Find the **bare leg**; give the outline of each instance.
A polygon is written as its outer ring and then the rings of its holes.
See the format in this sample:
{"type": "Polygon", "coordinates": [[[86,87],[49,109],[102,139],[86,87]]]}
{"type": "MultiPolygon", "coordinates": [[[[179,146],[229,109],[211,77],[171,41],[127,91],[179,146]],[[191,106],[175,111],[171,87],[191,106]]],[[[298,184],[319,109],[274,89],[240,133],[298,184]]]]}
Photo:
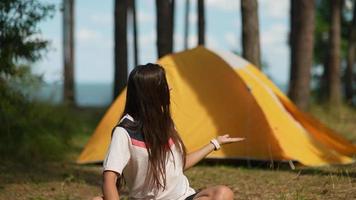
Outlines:
{"type": "Polygon", "coordinates": [[[209,187],[199,192],[194,198],[194,200],[233,200],[234,195],[232,191],[229,187],[222,185],[217,186],[209,187]]]}

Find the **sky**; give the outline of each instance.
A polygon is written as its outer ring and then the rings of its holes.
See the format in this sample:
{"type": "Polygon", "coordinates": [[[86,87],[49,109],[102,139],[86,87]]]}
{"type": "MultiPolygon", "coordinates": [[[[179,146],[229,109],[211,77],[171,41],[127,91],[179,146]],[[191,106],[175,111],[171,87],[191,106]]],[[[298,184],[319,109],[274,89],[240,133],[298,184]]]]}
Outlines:
{"type": "MultiPolygon", "coordinates": [[[[114,29],[113,22],[114,0],[75,0],[75,77],[76,83],[113,83],[114,60],[113,56],[114,44],[114,29]]],[[[288,84],[289,70],[289,48],[287,42],[289,30],[289,0],[259,0],[259,20],[262,60],[267,66],[266,72],[277,84],[288,84]]],[[[205,0],[206,16],[206,46],[213,49],[228,50],[242,52],[240,0],[205,0]]],[[[38,74],[42,74],[46,82],[53,83],[62,83],[62,70],[63,66],[62,55],[62,13],[60,12],[61,0],[40,0],[55,4],[56,10],[53,19],[48,19],[40,24],[41,36],[51,41],[49,51],[43,59],[35,64],[34,71],[38,74]]],[[[156,38],[155,0],[136,0],[138,18],[139,64],[157,61],[156,38]]],[[[176,0],[175,17],[174,52],[183,51],[183,47],[185,0],[176,0]]],[[[196,8],[197,0],[190,0],[189,33],[189,48],[194,48],[197,43],[197,17],[196,8]]],[[[133,43],[131,34],[132,30],[128,30],[129,69],[133,69],[133,43]]]]}

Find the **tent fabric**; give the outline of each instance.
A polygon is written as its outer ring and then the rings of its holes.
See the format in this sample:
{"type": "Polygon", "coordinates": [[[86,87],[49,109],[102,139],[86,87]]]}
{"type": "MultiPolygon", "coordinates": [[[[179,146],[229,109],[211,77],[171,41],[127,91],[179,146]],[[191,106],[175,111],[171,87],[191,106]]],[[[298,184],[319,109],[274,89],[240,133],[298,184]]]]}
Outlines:
{"type": "MultiPolygon", "coordinates": [[[[294,104],[258,69],[242,58],[229,52],[214,51],[201,46],[190,50],[165,56],[158,61],[165,69],[168,82],[171,89],[171,113],[177,129],[189,152],[193,151],[203,146],[213,138],[223,134],[229,134],[233,137],[245,137],[246,141],[226,145],[219,151],[212,152],[208,158],[230,158],[268,160],[295,160],[305,165],[314,166],[333,164],[347,164],[353,162],[352,155],[356,154],[356,146],[346,140],[311,116],[298,110],[294,104]]],[[[126,88],[109,108],[95,130],[78,159],[78,163],[102,162],[110,141],[111,131],[118,121],[124,109],[126,94],[126,88]]]]}
{"type": "Polygon", "coordinates": [[[350,142],[346,140],[338,134],[335,134],[335,132],[321,123],[309,114],[301,112],[292,102],[286,95],[282,92],[262,73],[258,69],[253,66],[248,66],[249,71],[257,76],[267,85],[268,85],[277,96],[287,111],[312,135],[325,145],[336,150],[342,154],[352,156],[356,151],[356,146],[351,144],[350,142]]]}

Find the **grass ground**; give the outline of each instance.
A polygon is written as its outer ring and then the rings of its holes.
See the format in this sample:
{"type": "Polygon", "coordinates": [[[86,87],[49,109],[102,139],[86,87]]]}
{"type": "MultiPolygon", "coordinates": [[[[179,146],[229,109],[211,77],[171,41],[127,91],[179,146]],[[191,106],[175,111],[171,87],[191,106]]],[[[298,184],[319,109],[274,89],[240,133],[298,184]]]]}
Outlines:
{"type": "MultiPolygon", "coordinates": [[[[235,199],[356,199],[356,165],[318,168],[298,168],[292,172],[288,167],[272,168],[249,168],[245,166],[217,165],[201,164],[187,171],[187,175],[193,187],[198,189],[217,184],[224,184],[230,186],[235,193],[235,199]]],[[[93,196],[100,194],[101,176],[101,166],[81,166],[74,164],[74,160],[89,137],[91,132],[103,113],[102,109],[75,110],[75,117],[81,118],[79,126],[79,134],[75,134],[72,140],[72,147],[68,149],[68,155],[63,161],[40,163],[21,163],[21,161],[2,161],[0,167],[0,199],[21,199],[42,200],[49,199],[62,200],[89,199],[93,196]]],[[[352,141],[356,143],[356,111],[348,108],[342,108],[339,112],[331,111],[321,106],[314,106],[311,111],[314,115],[352,141]]]]}

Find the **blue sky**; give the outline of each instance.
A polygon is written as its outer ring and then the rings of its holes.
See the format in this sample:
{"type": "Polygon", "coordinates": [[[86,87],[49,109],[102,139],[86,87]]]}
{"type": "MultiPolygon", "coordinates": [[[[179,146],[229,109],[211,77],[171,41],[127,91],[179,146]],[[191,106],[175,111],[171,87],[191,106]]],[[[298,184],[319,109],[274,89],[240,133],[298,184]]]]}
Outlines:
{"type": "MultiPolygon", "coordinates": [[[[76,14],[75,29],[75,79],[77,83],[111,83],[113,79],[113,10],[114,0],[76,0],[75,9],[76,14]]],[[[273,80],[281,84],[287,84],[289,75],[289,49],[287,43],[289,28],[289,0],[259,0],[259,12],[262,61],[268,64],[267,74],[271,76],[273,80]]],[[[241,17],[239,0],[205,0],[206,6],[206,44],[208,48],[231,50],[241,52],[241,17]]],[[[41,0],[45,2],[55,3],[57,9],[54,17],[40,24],[41,36],[51,41],[50,50],[44,59],[35,64],[35,73],[43,74],[46,82],[62,82],[62,20],[60,10],[62,0],[41,0]]],[[[156,33],[155,0],[136,0],[138,19],[139,45],[139,63],[155,62],[157,58],[156,47],[156,33]]],[[[185,0],[176,0],[175,32],[174,51],[183,51],[183,36],[184,6],[185,0]]],[[[196,0],[191,0],[189,44],[190,49],[197,45],[197,33],[196,0]]],[[[132,38],[129,33],[129,67],[133,68],[132,55],[132,38]]]]}

